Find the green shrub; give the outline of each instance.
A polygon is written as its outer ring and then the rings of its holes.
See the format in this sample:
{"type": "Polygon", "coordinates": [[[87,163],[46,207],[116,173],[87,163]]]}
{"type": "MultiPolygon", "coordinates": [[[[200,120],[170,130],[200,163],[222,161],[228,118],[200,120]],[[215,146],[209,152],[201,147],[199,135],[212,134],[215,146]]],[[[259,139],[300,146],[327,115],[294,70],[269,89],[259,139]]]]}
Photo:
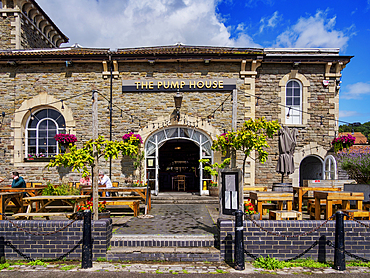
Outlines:
{"type": "Polygon", "coordinates": [[[52,183],[48,182],[46,187],[42,190],[42,195],[47,196],[56,196],[75,195],[80,195],[80,193],[79,189],[75,188],[65,184],[59,185],[53,185],[52,183]]]}

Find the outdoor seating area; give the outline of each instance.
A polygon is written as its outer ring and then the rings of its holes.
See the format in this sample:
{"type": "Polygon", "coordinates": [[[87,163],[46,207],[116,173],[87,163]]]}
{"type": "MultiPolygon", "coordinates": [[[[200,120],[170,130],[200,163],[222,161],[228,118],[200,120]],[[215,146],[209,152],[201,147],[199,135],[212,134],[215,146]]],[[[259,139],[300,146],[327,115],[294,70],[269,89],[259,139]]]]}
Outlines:
{"type": "MultiPolygon", "coordinates": [[[[80,182],[70,182],[65,186],[71,189],[79,195],[47,195],[43,194],[43,190],[49,186],[40,182],[27,182],[25,188],[13,188],[9,185],[0,187],[0,213],[4,213],[16,219],[27,219],[31,220],[35,217],[39,217],[49,219],[52,217],[64,217],[71,218],[75,216],[79,206],[83,206],[87,201],[91,199],[92,193],[92,186],[80,186],[80,182]]],[[[99,202],[105,201],[106,207],[108,209],[114,208],[116,214],[128,213],[122,206],[128,206],[133,212],[133,216],[136,217],[140,214],[140,204],[146,205],[145,214],[151,210],[151,196],[146,187],[138,187],[132,186],[120,187],[118,182],[112,182],[114,187],[110,188],[103,187],[99,187],[98,191],[100,195],[99,202]]],[[[0,214],[1,221],[5,218],[0,214]]],[[[59,185],[54,185],[56,189],[59,185]]]]}
{"type": "Polygon", "coordinates": [[[320,181],[320,180],[313,181],[305,180],[302,187],[296,186],[292,186],[293,192],[272,191],[272,189],[256,187],[257,191],[253,191],[253,187],[248,187],[248,198],[244,193],[244,203],[251,203],[254,207],[255,213],[259,213],[259,219],[270,220],[325,220],[330,218],[336,211],[341,210],[350,216],[350,218],[363,219],[370,219],[370,207],[369,203],[364,203],[364,192],[355,192],[343,191],[345,181],[335,180],[320,181]]]}

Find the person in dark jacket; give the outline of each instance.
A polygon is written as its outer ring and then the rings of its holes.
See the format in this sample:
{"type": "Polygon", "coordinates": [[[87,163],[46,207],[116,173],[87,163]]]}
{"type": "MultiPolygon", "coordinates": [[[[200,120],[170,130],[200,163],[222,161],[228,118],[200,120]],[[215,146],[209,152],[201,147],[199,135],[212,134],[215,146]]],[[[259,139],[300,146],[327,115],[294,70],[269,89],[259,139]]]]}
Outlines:
{"type": "Polygon", "coordinates": [[[20,173],[16,172],[11,173],[13,174],[13,179],[11,187],[14,188],[26,188],[26,184],[23,178],[19,176],[19,174],[20,173]]]}

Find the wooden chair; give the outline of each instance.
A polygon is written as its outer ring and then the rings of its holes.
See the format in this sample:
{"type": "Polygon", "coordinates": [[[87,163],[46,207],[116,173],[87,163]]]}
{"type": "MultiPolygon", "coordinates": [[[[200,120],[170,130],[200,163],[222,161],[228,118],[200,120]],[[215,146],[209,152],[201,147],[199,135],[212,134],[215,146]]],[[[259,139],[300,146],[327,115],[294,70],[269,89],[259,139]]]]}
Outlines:
{"type": "Polygon", "coordinates": [[[32,187],[32,183],[30,182],[26,182],[26,188],[31,188],[32,187]]]}
{"type": "Polygon", "coordinates": [[[76,188],[78,189],[80,186],[80,182],[76,182],[75,185],[76,188]]]}
{"type": "Polygon", "coordinates": [[[32,186],[33,188],[42,186],[42,182],[32,182],[32,186]]]}
{"type": "Polygon", "coordinates": [[[179,191],[183,189],[184,192],[186,189],[185,179],[185,175],[178,175],[177,178],[177,190],[179,191]]]}
{"type": "Polygon", "coordinates": [[[112,186],[115,187],[119,187],[119,182],[115,181],[116,182],[112,182],[112,186]]]}

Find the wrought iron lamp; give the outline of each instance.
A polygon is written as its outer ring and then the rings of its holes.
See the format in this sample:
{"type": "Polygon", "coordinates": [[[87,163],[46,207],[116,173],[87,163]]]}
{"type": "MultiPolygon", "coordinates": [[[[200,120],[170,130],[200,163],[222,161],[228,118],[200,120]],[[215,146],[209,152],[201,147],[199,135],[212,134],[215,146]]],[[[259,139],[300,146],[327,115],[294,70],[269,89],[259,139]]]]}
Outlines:
{"type": "Polygon", "coordinates": [[[177,93],[174,97],[175,106],[176,110],[176,118],[178,122],[180,119],[180,112],[182,101],[183,96],[181,95],[180,94],[178,90],[177,93]]]}

